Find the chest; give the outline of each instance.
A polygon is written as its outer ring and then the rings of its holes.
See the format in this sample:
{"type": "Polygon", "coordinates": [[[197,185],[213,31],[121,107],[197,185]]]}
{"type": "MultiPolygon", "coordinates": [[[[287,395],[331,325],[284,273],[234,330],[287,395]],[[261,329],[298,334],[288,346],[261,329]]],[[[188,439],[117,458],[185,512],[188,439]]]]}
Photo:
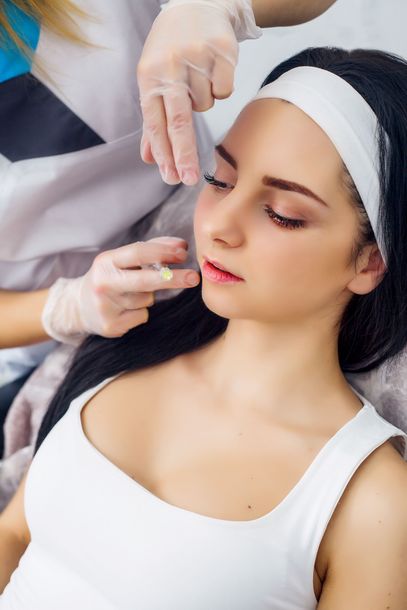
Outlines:
{"type": "MultiPolygon", "coordinates": [[[[254,520],[269,514],[283,502],[300,480],[327,439],[320,437],[301,434],[301,430],[277,425],[262,417],[224,410],[219,403],[208,402],[207,396],[196,388],[182,386],[182,392],[161,384],[146,383],[129,391],[129,387],[112,385],[88,404],[82,412],[82,423],[88,439],[109,461],[155,497],[170,505],[204,516],[238,522],[254,520]],[[109,417],[113,403],[117,410],[114,418],[109,417]],[[168,388],[164,393],[159,386],[168,388]]],[[[321,589],[321,580],[318,575],[325,572],[325,558],[320,552],[313,575],[314,593],[319,596],[321,589]]]]}
{"type": "Polygon", "coordinates": [[[116,388],[112,386],[104,394],[97,397],[82,411],[83,426],[90,442],[121,470],[156,495],[175,505],[216,518],[234,520],[256,519],[271,511],[284,499],[302,476],[323,444],[323,438],[302,436],[300,430],[277,425],[262,417],[223,410],[222,405],[212,403],[196,388],[183,387],[181,392],[173,388],[165,392],[149,387],[140,387],[132,394],[138,397],[133,400],[125,388],[116,388]],[[112,411],[112,404],[116,404],[114,416],[108,415],[112,411]]]}

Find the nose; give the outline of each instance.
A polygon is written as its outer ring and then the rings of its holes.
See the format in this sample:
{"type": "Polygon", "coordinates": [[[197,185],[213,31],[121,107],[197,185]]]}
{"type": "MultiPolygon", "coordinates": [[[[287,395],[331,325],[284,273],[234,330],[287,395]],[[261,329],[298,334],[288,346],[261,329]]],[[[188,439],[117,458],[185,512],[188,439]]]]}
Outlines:
{"type": "Polygon", "coordinates": [[[237,191],[237,186],[235,189],[215,204],[212,208],[211,212],[206,219],[203,229],[211,240],[233,247],[239,247],[244,243],[245,237],[245,232],[244,230],[246,213],[244,207],[242,197],[237,191]]]}

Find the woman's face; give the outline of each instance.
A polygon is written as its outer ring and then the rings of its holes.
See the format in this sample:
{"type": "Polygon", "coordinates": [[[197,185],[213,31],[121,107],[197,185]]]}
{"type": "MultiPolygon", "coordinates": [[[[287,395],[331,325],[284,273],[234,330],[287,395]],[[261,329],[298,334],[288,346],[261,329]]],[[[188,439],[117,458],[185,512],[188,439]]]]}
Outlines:
{"type": "Polygon", "coordinates": [[[246,106],[216,152],[215,179],[223,184],[217,186],[209,184],[203,189],[197,202],[194,223],[198,262],[202,271],[202,293],[204,301],[211,310],[224,317],[283,323],[316,319],[325,314],[340,314],[353,294],[348,285],[356,275],[355,264],[351,262],[351,253],[358,231],[359,220],[344,183],[342,161],[334,146],[320,127],[302,111],[293,105],[277,99],[256,100],[246,106]],[[243,280],[220,282],[213,278],[213,267],[204,262],[208,258],[243,280]]]}

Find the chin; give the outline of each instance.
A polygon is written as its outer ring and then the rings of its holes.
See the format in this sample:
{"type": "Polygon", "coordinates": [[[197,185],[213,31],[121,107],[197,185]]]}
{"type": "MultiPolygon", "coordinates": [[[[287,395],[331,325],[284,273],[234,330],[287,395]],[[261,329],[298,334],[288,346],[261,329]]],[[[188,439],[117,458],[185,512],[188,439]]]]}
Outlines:
{"type": "Polygon", "coordinates": [[[247,317],[247,313],[244,313],[239,303],[237,303],[236,295],[230,290],[230,287],[226,287],[214,285],[207,286],[203,282],[202,289],[202,298],[207,308],[218,316],[228,319],[235,319],[247,317]]]}

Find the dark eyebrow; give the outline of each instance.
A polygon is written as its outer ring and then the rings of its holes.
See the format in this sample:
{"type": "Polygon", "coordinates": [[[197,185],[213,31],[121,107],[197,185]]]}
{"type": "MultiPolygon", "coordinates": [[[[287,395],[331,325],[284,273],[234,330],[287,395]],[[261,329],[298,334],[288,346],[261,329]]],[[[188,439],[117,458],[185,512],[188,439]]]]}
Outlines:
{"type": "MultiPolygon", "coordinates": [[[[274,187],[275,188],[286,191],[295,192],[311,198],[327,207],[329,207],[327,203],[321,198],[308,188],[304,186],[294,182],[281,179],[269,176],[264,176],[262,179],[262,183],[266,186],[274,187]]],[[[227,151],[222,145],[216,145],[215,149],[222,158],[227,162],[237,171],[238,167],[236,160],[227,151]]]]}

